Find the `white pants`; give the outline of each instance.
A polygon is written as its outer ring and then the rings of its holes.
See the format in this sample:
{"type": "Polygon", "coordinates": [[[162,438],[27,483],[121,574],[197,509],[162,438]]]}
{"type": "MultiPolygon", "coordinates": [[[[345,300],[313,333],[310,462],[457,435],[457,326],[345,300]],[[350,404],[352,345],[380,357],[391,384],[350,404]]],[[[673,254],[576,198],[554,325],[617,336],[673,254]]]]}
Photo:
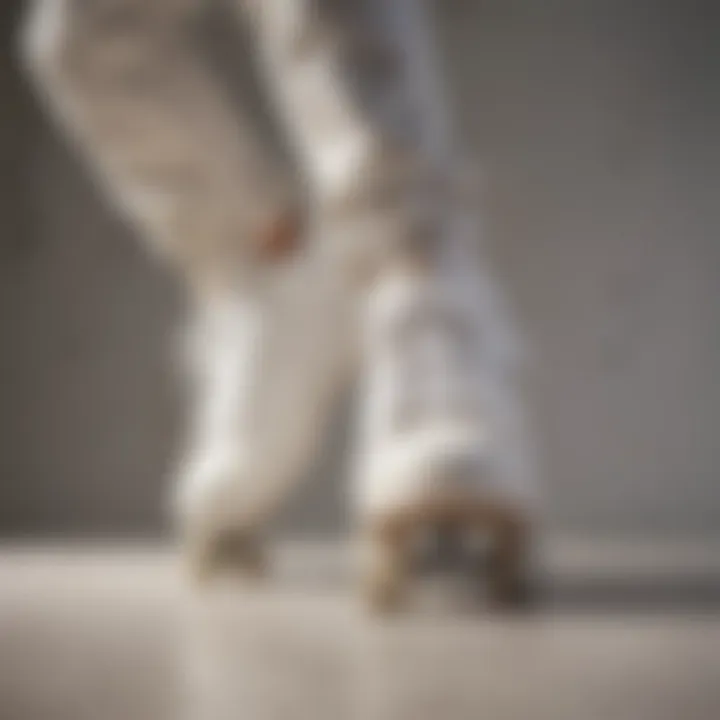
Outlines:
{"type": "Polygon", "coordinates": [[[294,148],[304,187],[298,188],[273,148],[262,142],[249,113],[231,102],[199,47],[195,26],[211,0],[33,0],[21,42],[26,64],[42,94],[106,190],[107,196],[147,240],[194,279],[253,262],[255,244],[273,218],[285,213],[307,195],[314,210],[321,209],[327,218],[347,220],[371,213],[376,224],[382,215],[394,243],[400,241],[399,227],[428,219],[429,200],[438,205],[438,190],[446,189],[453,163],[450,133],[424,20],[424,0],[239,0],[235,19],[250,23],[255,53],[268,93],[294,148]]]}
{"type": "MultiPolygon", "coordinates": [[[[451,122],[433,54],[424,0],[237,0],[235,20],[249,23],[259,70],[271,104],[286,133],[299,170],[300,184],[254,129],[249,115],[230,103],[197,48],[193,27],[207,5],[199,0],[34,0],[23,35],[24,56],[43,97],[87,159],[110,199],[156,251],[179,268],[196,292],[206,359],[188,467],[205,468],[206,475],[229,477],[240,472],[234,437],[247,437],[249,429],[274,437],[282,424],[263,411],[265,429],[257,430],[259,414],[248,420],[247,407],[268,404],[264,388],[275,383],[262,361],[263,372],[246,369],[259,338],[281,334],[288,315],[280,305],[309,308],[303,317],[294,312],[292,324],[302,337],[317,337],[306,362],[318,368],[317,351],[324,349],[328,367],[342,354],[336,336],[319,337],[304,326],[330,330],[336,320],[321,317],[345,281],[325,284],[325,299],[297,304],[279,284],[303,296],[318,271],[299,269],[300,276],[285,282],[288,262],[276,267],[263,252],[263,244],[278,222],[305,204],[313,241],[321,246],[319,265],[349,280],[400,257],[420,255],[433,260],[462,201],[451,122]],[[253,323],[276,330],[247,339],[253,323]]],[[[304,409],[317,402],[295,398],[298,428],[318,424],[304,409]]],[[[282,444],[272,452],[296,458],[281,474],[299,476],[304,452],[288,453],[282,444]]],[[[306,388],[318,385],[310,368],[297,383],[306,388]]],[[[214,505],[228,510],[228,493],[216,493],[214,505]]],[[[289,262],[319,267],[312,257],[289,262]]],[[[189,495],[201,493],[191,480],[189,495]]],[[[276,471],[252,471],[264,477],[276,471]]],[[[257,447],[275,447],[268,440],[257,447]]]]}

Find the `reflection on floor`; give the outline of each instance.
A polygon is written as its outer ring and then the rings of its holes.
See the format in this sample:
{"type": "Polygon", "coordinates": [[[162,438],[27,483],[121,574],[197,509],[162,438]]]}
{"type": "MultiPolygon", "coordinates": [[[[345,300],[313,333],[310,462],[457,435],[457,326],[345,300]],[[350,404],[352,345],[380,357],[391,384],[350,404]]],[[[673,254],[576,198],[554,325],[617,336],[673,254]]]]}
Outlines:
{"type": "Polygon", "coordinates": [[[167,552],[57,549],[0,551],[0,717],[4,720],[345,720],[460,720],[532,718],[536,720],[709,720],[720,715],[720,576],[689,557],[678,559],[683,575],[663,576],[649,552],[642,567],[633,568],[623,553],[603,564],[588,556],[580,561],[586,572],[578,573],[579,554],[546,578],[546,592],[536,611],[521,617],[493,618],[485,614],[408,616],[386,622],[366,618],[352,600],[344,563],[315,552],[281,556],[279,577],[263,586],[248,587],[232,581],[217,583],[201,593],[191,592],[182,584],[173,556],[167,552]]]}

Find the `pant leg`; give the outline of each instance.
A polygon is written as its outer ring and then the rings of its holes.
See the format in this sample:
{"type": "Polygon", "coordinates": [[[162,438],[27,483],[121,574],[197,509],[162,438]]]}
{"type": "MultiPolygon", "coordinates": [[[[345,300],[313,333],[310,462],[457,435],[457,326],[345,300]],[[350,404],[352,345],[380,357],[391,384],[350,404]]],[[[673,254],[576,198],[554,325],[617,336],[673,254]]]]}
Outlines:
{"type": "Polygon", "coordinates": [[[274,264],[257,257],[296,205],[294,188],[274,155],[260,143],[247,118],[226,99],[193,43],[194,27],[204,0],[34,0],[24,29],[22,47],[28,70],[53,115],[89,162],[107,197],[141,233],[149,245],[174,264],[199,291],[193,298],[194,323],[188,337],[192,411],[176,492],[178,512],[191,544],[211,542],[214,535],[236,526],[255,528],[266,520],[300,479],[312,458],[341,363],[332,319],[339,304],[337,294],[305,252],[291,263],[274,264]]]}
{"type": "Polygon", "coordinates": [[[259,40],[264,69],[309,180],[312,198],[333,242],[343,243],[351,262],[377,270],[359,292],[363,375],[358,463],[359,504],[370,513],[416,500],[426,492],[428,467],[441,485],[454,473],[440,468],[468,466],[475,482],[492,465],[498,496],[527,499],[531,483],[515,390],[519,347],[487,267],[478,253],[479,233],[475,207],[469,207],[460,188],[461,167],[448,100],[444,94],[425,0],[256,0],[247,6],[259,40]]]}
{"type": "Polygon", "coordinates": [[[224,97],[220,84],[205,65],[194,38],[196,20],[203,4],[197,0],[33,0],[22,34],[22,54],[28,73],[51,112],[88,161],[108,200],[139,230],[150,246],[176,265],[194,282],[211,282],[253,259],[265,237],[280,229],[293,212],[293,191],[281,165],[258,138],[248,119],[224,97]]]}
{"type": "Polygon", "coordinates": [[[334,223],[336,241],[341,236],[352,254],[393,252],[439,236],[433,229],[447,210],[448,198],[456,170],[450,114],[438,73],[424,0],[244,0],[258,40],[262,66],[309,183],[311,196],[325,223],[334,223]]]}

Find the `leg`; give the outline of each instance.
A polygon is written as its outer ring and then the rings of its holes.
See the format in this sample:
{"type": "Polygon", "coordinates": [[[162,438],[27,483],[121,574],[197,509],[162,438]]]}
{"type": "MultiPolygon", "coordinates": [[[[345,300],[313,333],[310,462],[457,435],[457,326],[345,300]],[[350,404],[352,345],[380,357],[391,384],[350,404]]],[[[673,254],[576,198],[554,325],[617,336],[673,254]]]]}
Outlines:
{"type": "Polygon", "coordinates": [[[198,315],[190,347],[194,352],[196,404],[177,494],[177,506],[195,571],[204,576],[235,558],[249,558],[252,572],[257,570],[256,538],[302,478],[322,442],[335,399],[344,382],[349,358],[345,335],[345,292],[323,260],[309,249],[285,267],[270,268],[266,274],[257,274],[251,287],[241,284],[221,297],[214,295],[198,315]]]}
{"type": "Polygon", "coordinates": [[[495,537],[500,560],[494,564],[498,587],[504,586],[522,546],[507,528],[525,526],[531,521],[534,494],[522,436],[512,344],[484,263],[479,256],[473,212],[462,198],[458,154],[436,69],[422,0],[295,0],[259,0],[251,6],[266,71],[311,182],[312,201],[350,267],[362,266],[360,296],[364,372],[360,444],[357,460],[357,512],[372,559],[367,583],[371,602],[384,605],[403,582],[405,554],[397,534],[387,528],[400,525],[407,531],[449,523],[459,531],[480,525],[495,537]]]}
{"type": "Polygon", "coordinates": [[[297,252],[289,263],[277,261],[297,233],[292,222],[295,202],[285,173],[229,104],[193,49],[191,34],[197,3],[193,0],[34,0],[22,38],[27,68],[43,99],[85,156],[109,199],[141,233],[144,240],[183,275],[190,287],[195,313],[192,347],[194,404],[190,437],[177,491],[177,506],[191,564],[201,574],[220,560],[235,558],[255,572],[261,565],[256,535],[299,478],[316,446],[342,363],[338,323],[343,301],[320,257],[309,249],[297,252]]]}

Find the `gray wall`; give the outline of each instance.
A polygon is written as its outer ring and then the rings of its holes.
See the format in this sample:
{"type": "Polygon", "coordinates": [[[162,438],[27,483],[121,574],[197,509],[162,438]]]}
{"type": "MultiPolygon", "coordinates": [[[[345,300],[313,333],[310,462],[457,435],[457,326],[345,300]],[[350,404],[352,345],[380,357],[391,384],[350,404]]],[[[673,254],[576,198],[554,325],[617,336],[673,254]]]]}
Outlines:
{"type": "MultiPolygon", "coordinates": [[[[720,364],[720,209],[720,52],[714,3],[623,0],[448,0],[442,3],[443,48],[457,94],[461,125],[485,167],[488,244],[528,334],[533,356],[531,401],[541,449],[550,526],[570,531],[710,535],[720,530],[720,442],[720,385],[716,377],[720,364]]],[[[155,533],[162,524],[162,495],[178,428],[181,394],[170,369],[171,332],[181,314],[180,295],[171,278],[150,263],[131,234],[108,211],[89,179],[46,123],[7,62],[0,69],[2,181],[0,267],[0,534],[155,533]]],[[[287,517],[289,527],[315,533],[342,525],[342,463],[330,458],[287,517]]],[[[16,15],[16,3],[2,3],[6,39],[16,15]]]]}

